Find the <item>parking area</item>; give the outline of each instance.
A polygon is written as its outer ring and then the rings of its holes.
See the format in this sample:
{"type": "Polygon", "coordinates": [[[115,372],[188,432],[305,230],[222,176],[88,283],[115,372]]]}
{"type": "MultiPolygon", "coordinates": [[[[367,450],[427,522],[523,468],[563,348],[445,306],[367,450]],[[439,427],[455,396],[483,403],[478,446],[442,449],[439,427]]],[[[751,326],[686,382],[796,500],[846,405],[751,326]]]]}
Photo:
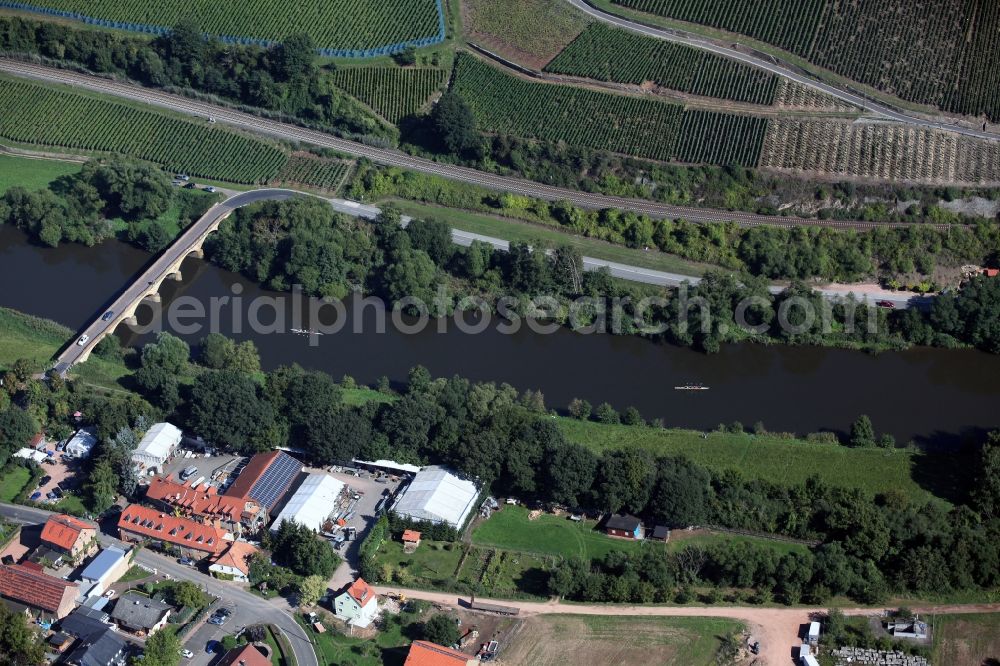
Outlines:
{"type": "Polygon", "coordinates": [[[187,481],[194,481],[200,478],[213,485],[228,487],[229,478],[235,478],[234,471],[238,469],[243,460],[240,456],[232,455],[222,455],[212,456],[180,448],[175,455],[164,466],[162,476],[171,476],[174,481],[180,480],[182,474],[185,470],[193,468],[194,472],[187,476],[187,481]]]}
{"type": "Polygon", "coordinates": [[[53,451],[53,455],[46,457],[40,466],[43,472],[39,485],[29,496],[32,501],[48,503],[56,503],[68,492],[72,492],[78,489],[80,484],[77,474],[81,469],[83,462],[78,459],[64,456],[61,451],[53,451]]]}

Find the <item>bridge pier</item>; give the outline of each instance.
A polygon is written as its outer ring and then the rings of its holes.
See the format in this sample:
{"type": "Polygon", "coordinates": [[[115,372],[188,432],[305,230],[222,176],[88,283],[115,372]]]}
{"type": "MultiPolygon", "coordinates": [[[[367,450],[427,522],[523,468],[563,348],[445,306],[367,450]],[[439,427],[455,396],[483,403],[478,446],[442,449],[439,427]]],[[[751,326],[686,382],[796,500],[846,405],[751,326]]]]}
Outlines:
{"type": "Polygon", "coordinates": [[[180,282],[183,278],[181,273],[179,270],[169,274],[167,277],[169,279],[180,282]]]}
{"type": "Polygon", "coordinates": [[[189,256],[194,257],[200,259],[204,259],[204,253],[203,249],[199,247],[199,248],[192,250],[189,254],[189,256]]]}
{"type": "Polygon", "coordinates": [[[154,292],[145,296],[142,300],[147,300],[151,301],[155,303],[160,303],[162,300],[162,296],[158,292],[154,292]]]}
{"type": "Polygon", "coordinates": [[[133,314],[123,320],[130,327],[138,325],[138,321],[137,316],[133,314]]]}

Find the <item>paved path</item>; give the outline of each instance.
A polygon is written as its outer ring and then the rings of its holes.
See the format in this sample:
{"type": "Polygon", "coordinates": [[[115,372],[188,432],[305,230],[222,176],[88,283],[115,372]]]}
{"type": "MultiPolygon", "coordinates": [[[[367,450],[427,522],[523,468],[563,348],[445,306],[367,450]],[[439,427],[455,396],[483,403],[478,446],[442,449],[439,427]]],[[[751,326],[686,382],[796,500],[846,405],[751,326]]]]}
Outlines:
{"type": "MultiPolygon", "coordinates": [[[[556,600],[541,602],[509,601],[479,598],[484,602],[512,606],[520,609],[519,617],[555,614],[679,617],[720,617],[736,619],[746,623],[750,632],[762,644],[760,657],[767,666],[789,666],[794,662],[797,646],[801,644],[802,629],[810,620],[811,616],[826,613],[826,608],[782,608],[710,606],[669,606],[560,603],[556,600]]],[[[467,600],[451,594],[401,588],[376,586],[378,594],[401,594],[407,597],[427,600],[438,604],[454,606],[467,606],[467,600]]],[[[916,607],[912,609],[922,614],[941,613],[1000,613],[1000,603],[916,607]]],[[[843,609],[846,615],[876,615],[888,609],[880,607],[843,609]]]]}
{"type": "Polygon", "coordinates": [[[570,4],[593,18],[608,24],[650,37],[683,44],[720,55],[783,77],[874,113],[885,119],[916,126],[953,132],[963,135],[977,138],[1000,140],[1000,135],[944,122],[930,120],[896,110],[871,98],[842,89],[796,71],[775,61],[748,54],[696,34],[677,29],[656,28],[606,12],[590,4],[585,0],[565,0],[570,4]]]}
{"type": "MultiPolygon", "coordinates": [[[[320,666],[308,637],[292,616],[284,600],[277,603],[262,598],[249,592],[235,583],[220,581],[194,568],[179,564],[175,560],[142,548],[135,557],[136,562],[155,569],[158,574],[168,573],[174,579],[189,580],[207,588],[209,593],[220,598],[220,604],[234,608],[236,614],[221,631],[206,624],[210,628],[198,627],[186,645],[196,656],[190,663],[194,665],[207,664],[210,656],[205,653],[205,644],[210,638],[219,639],[223,634],[234,632],[242,625],[253,623],[270,623],[278,626],[290,642],[298,666],[320,666]]],[[[43,524],[53,512],[32,507],[0,503],[0,515],[22,524],[43,524]]],[[[99,538],[103,546],[123,544],[120,540],[100,532],[99,538]]]]}
{"type": "Polygon", "coordinates": [[[705,223],[730,221],[746,227],[765,225],[792,227],[809,226],[866,230],[878,227],[907,227],[912,223],[879,223],[863,221],[830,221],[675,206],[645,200],[616,197],[560,188],[517,178],[498,175],[412,156],[397,150],[379,148],[339,138],[323,132],[312,130],[178,95],[102,78],[0,57],[0,71],[27,78],[87,89],[205,118],[211,117],[222,123],[285,140],[330,148],[345,154],[369,159],[380,164],[405,168],[503,192],[510,192],[550,201],[565,200],[585,209],[617,209],[644,214],[654,218],[685,219],[692,222],[705,223]]]}

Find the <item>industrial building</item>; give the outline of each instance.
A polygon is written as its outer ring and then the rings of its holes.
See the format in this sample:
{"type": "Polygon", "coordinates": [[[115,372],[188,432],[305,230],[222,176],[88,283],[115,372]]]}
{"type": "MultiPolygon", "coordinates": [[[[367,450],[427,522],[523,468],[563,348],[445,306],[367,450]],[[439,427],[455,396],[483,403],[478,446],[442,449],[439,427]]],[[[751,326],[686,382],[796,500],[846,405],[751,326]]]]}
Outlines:
{"type": "Polygon", "coordinates": [[[441,466],[429,466],[418,472],[394,505],[393,510],[397,515],[417,521],[425,520],[435,523],[445,523],[457,529],[463,525],[475,506],[479,490],[474,482],[459,477],[441,466]]]}
{"type": "Polygon", "coordinates": [[[277,531],[283,522],[289,521],[304,525],[316,532],[322,531],[324,523],[337,508],[341,494],[345,487],[344,483],[327,474],[317,473],[308,475],[288,501],[271,526],[271,531],[277,531]]]}

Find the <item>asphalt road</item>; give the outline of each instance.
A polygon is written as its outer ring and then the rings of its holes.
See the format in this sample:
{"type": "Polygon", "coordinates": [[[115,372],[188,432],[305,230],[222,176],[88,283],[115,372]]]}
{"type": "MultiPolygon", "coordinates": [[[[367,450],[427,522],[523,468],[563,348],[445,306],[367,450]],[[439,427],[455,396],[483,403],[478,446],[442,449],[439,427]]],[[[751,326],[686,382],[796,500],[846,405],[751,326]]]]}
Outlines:
{"type": "Polygon", "coordinates": [[[550,201],[565,200],[585,209],[617,209],[644,214],[654,218],[684,219],[700,223],[732,221],[742,226],[810,226],[839,228],[870,229],[878,226],[907,227],[907,223],[879,223],[860,221],[828,221],[666,205],[651,201],[608,196],[561,188],[516,178],[492,174],[409,155],[397,150],[379,148],[335,137],[323,132],[307,129],[182,96],[102,78],[4,58],[0,58],[0,71],[26,78],[69,85],[205,118],[214,118],[217,122],[285,140],[329,148],[356,157],[363,157],[380,164],[405,168],[483,187],[502,192],[510,192],[550,201]]]}
{"type": "Polygon", "coordinates": [[[900,112],[865,96],[846,91],[795,71],[778,63],[753,56],[695,34],[676,29],[661,29],[639,23],[608,13],[589,4],[584,0],[566,0],[569,4],[599,21],[643,35],[686,45],[711,52],[778,75],[872,112],[885,119],[921,127],[944,130],[976,138],[1000,140],[1000,135],[943,122],[934,121],[900,112]]]}
{"type": "MultiPolygon", "coordinates": [[[[320,666],[310,641],[304,631],[287,610],[280,606],[285,600],[266,600],[243,589],[235,583],[220,581],[194,568],[179,564],[174,559],[163,556],[146,549],[140,549],[135,558],[136,562],[155,569],[159,574],[166,573],[175,579],[189,580],[205,587],[209,593],[221,598],[219,604],[234,609],[235,615],[221,628],[202,621],[205,626],[200,626],[185,644],[196,656],[188,662],[194,666],[208,664],[212,656],[204,652],[208,640],[218,640],[225,634],[234,633],[243,625],[257,623],[268,623],[276,625],[289,640],[298,666],[320,666]]],[[[54,512],[0,502],[0,514],[9,519],[24,524],[42,524],[54,512]]],[[[122,544],[119,540],[101,532],[99,538],[103,546],[122,544]]]]}

